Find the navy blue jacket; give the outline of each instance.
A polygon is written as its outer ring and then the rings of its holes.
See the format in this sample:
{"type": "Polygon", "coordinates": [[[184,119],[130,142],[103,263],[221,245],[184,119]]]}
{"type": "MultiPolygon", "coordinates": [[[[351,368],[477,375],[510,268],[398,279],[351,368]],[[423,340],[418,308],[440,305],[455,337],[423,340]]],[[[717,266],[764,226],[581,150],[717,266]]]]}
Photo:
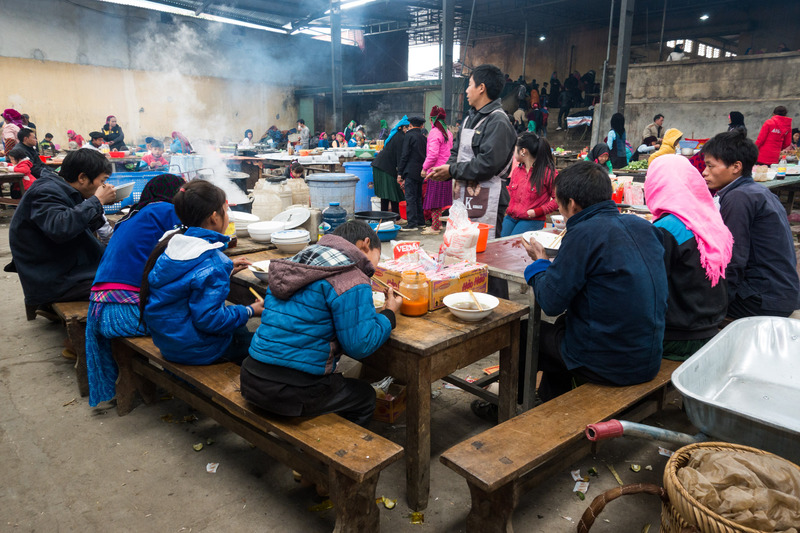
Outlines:
{"type": "Polygon", "coordinates": [[[147,205],[129,219],[115,225],[114,233],[107,247],[95,277],[94,283],[120,283],[140,288],[145,264],[154,248],[165,232],[180,226],[180,222],[171,203],[167,202],[156,202],[147,205]]]}
{"type": "Polygon", "coordinates": [[[104,225],[103,208],[97,197],[83,198],[80,192],[55,173],[45,168],[21,199],[12,219],[9,232],[9,241],[14,263],[24,291],[26,305],[39,305],[56,301],[69,290],[79,284],[93,279],[105,248],[92,233],[104,225]]]}
{"type": "Polygon", "coordinates": [[[617,385],[629,385],[645,382],[654,378],[660,369],[668,291],[664,262],[664,249],[661,244],[659,231],[648,222],[634,215],[620,215],[611,200],[590,206],[567,220],[567,228],[558,255],[553,261],[539,260],[526,267],[525,278],[534,289],[536,300],[547,315],[556,316],[566,310],[566,332],[561,347],[561,355],[568,369],[584,367],[617,385]]]}
{"type": "Polygon", "coordinates": [[[800,307],[800,281],[798,277],[795,251],[786,213],[777,196],[764,186],[756,183],[750,175],[738,179],[719,192],[720,214],[734,237],[732,258],[725,272],[728,285],[728,298],[731,303],[736,297],[743,299],[758,295],[762,298],[762,309],[778,312],[790,313],[800,307]]]}

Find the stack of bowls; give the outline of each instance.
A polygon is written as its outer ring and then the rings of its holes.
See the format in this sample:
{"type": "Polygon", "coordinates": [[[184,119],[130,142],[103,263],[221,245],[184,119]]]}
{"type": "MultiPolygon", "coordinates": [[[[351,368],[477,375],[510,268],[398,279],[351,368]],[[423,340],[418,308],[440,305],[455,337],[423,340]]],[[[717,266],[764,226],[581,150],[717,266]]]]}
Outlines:
{"type": "Polygon", "coordinates": [[[294,229],[290,230],[280,231],[272,234],[271,239],[273,244],[275,244],[279,251],[286,253],[297,253],[306,247],[310,241],[310,235],[307,230],[299,229],[294,229]]]}
{"type": "Polygon", "coordinates": [[[286,223],[277,221],[262,221],[260,222],[256,222],[250,223],[247,227],[247,232],[254,241],[258,242],[267,243],[271,241],[271,237],[275,232],[279,232],[284,229],[286,223]]]}
{"type": "Polygon", "coordinates": [[[230,211],[229,214],[230,221],[234,222],[236,230],[236,235],[239,237],[246,237],[249,235],[248,230],[248,226],[253,223],[260,221],[260,218],[256,215],[238,211],[230,211]]]}

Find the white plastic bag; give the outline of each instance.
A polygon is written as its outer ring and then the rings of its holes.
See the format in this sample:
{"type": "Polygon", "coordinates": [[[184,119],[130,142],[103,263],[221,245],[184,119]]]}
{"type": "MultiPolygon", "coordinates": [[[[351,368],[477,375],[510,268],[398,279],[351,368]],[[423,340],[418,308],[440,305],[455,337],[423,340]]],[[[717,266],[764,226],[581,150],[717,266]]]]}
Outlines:
{"type": "Polygon", "coordinates": [[[478,224],[469,220],[466,207],[460,200],[456,200],[450,208],[449,215],[444,235],[443,243],[440,247],[440,257],[444,256],[444,265],[462,261],[476,261],[476,250],[479,234],[478,224]]]}

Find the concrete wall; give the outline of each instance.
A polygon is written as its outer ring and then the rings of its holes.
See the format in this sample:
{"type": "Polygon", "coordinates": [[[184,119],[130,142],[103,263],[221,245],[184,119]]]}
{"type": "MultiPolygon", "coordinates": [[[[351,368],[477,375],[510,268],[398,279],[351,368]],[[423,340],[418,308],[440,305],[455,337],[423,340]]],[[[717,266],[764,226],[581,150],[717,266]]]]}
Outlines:
{"type": "MultiPolygon", "coordinates": [[[[529,33],[525,69],[526,80],[536,79],[539,84],[549,82],[552,72],[556,71],[561,82],[565,80],[569,71],[570,57],[572,57],[572,71],[577,70],[582,74],[591,69],[595,70],[599,79],[605,58],[608,32],[607,28],[582,28],[580,32],[551,32],[544,41],[539,41],[539,33],[529,33]]],[[[461,46],[461,61],[473,67],[486,63],[494,64],[515,80],[522,74],[524,38],[518,36],[501,36],[478,41],[474,46],[461,46]]]]}
{"type": "MultiPolygon", "coordinates": [[[[274,123],[281,128],[292,128],[297,118],[296,102],[290,90],[299,86],[319,85],[330,80],[330,44],[301,36],[289,36],[230,25],[176,16],[164,23],[159,12],[87,0],[0,0],[2,35],[0,39],[0,105],[28,113],[41,131],[52,131],[57,142],[64,143],[66,129],[74,129],[85,135],[101,126],[107,114],[116,114],[128,140],[141,140],[147,135],[162,136],[179,129],[191,138],[240,139],[248,127],[258,134],[274,123]]],[[[361,53],[357,48],[345,47],[345,84],[352,81],[353,56],[361,53]]]]}
{"type": "MultiPolygon", "coordinates": [[[[665,127],[678,127],[687,137],[705,138],[727,130],[729,111],[743,112],[751,139],[756,137],[764,121],[769,118],[775,106],[782,105],[787,107],[790,117],[800,118],[800,53],[789,53],[737,57],[723,60],[697,60],[672,63],[668,62],[630,65],[625,110],[626,124],[629,131],[635,132],[637,142],[643,129],[657,112],[665,115],[665,127]]],[[[609,128],[608,120],[601,119],[603,132],[609,128]]]]}

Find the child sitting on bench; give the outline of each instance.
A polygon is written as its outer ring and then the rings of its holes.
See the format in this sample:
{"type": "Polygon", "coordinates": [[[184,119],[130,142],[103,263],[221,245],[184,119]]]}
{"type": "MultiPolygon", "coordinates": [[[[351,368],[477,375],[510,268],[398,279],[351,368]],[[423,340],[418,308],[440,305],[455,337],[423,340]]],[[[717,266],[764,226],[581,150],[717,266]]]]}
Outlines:
{"type": "Polygon", "coordinates": [[[269,268],[269,283],[262,322],[253,339],[249,357],[242,363],[241,392],[245,399],[274,414],[286,416],[313,416],[332,412],[362,426],[366,425],[373,414],[376,395],[369,383],[344,377],[334,371],[340,355],[344,353],[356,359],[366,358],[387,341],[395,324],[395,312],[399,309],[401,300],[390,289],[384,310],[375,312],[370,279],[380,258],[381,244],[374,230],[362,221],[349,221],[337,228],[332,235],[327,235],[292,258],[272,261],[269,268]]]}
{"type": "Polygon", "coordinates": [[[224,191],[207,181],[194,180],[180,188],[173,200],[175,211],[183,226],[160,242],[152,252],[145,266],[140,293],[140,311],[154,342],[166,360],[182,364],[203,365],[221,361],[240,363],[246,357],[252,335],[245,327],[249,317],[261,315],[264,303],[259,301],[249,306],[224,304],[230,289],[230,276],[248,266],[250,262],[244,258],[229,259],[223,252],[231,239],[223,234],[229,223],[228,208],[224,191]]]}

